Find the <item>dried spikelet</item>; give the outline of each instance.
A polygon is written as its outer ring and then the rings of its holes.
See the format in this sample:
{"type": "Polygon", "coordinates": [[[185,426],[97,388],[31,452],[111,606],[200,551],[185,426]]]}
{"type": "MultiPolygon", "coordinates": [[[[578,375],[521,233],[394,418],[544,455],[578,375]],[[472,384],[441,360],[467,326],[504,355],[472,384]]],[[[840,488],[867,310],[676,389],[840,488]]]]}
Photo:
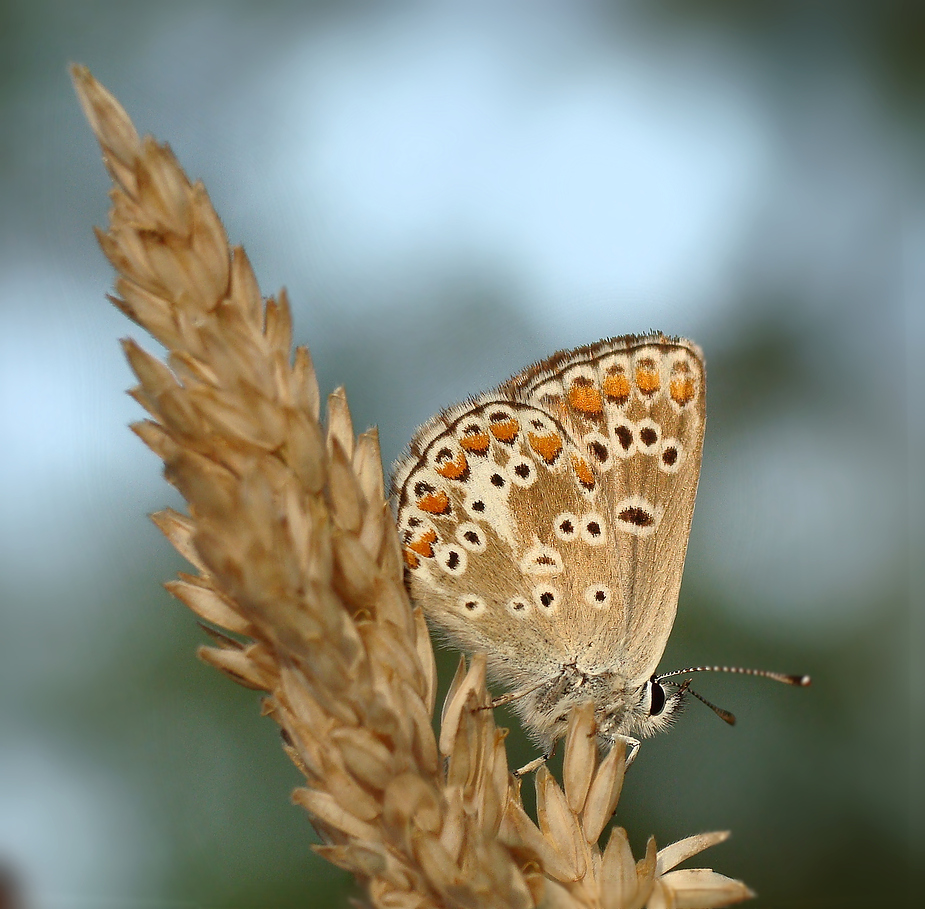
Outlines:
{"type": "Polygon", "coordinates": [[[531,820],[520,801],[520,782],[509,772],[503,732],[495,726],[482,655],[461,663],[444,705],[439,742],[431,729],[437,684],[434,657],[422,614],[411,609],[405,590],[398,537],[386,500],[376,431],[356,436],[345,394],[339,389],[328,398],[326,429],[321,426],[319,387],[307,349],[291,351],[292,319],[285,292],[264,302],[244,250],[231,248],[202,184],[191,184],[167,146],[139,136],[116,100],[82,67],[72,68],[73,81],[114,183],[109,229],[98,234],[102,249],[118,273],[114,304],[167,348],[166,365],[127,340],[124,350],[140,384],[131,392],[151,417],[134,430],[164,461],[167,477],[186,497],[189,517],[167,509],[153,518],[170,542],[200,573],[168,583],[169,590],[212,627],[213,646],[200,648],[202,658],[241,684],[266,692],[262,710],[282,727],[285,749],[307,780],[292,798],[308,810],[324,842],[317,853],[357,876],[377,907],[561,907],[722,906],[750,896],[745,886],[708,870],[675,871],[676,864],[726,837],[724,833],[696,836],[657,852],[651,839],[645,858],[634,862],[624,830],[615,827],[603,852],[597,843],[617,804],[626,766],[622,744],[599,761],[591,705],[574,711],[565,743],[564,790],[544,766],[537,775],[538,823],[531,820]]]}

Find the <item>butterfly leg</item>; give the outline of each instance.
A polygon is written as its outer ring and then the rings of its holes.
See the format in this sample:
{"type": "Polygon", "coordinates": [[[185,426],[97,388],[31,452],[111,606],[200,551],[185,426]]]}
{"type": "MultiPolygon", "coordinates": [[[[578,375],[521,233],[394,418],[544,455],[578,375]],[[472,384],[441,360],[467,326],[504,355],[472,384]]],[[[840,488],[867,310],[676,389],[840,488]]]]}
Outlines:
{"type": "Polygon", "coordinates": [[[550,748],[537,758],[518,769],[513,772],[514,777],[519,778],[536,770],[548,761],[555,753],[558,742],[557,739],[550,748]]]}
{"type": "Polygon", "coordinates": [[[629,768],[635,759],[639,750],[641,744],[640,740],[629,736],[619,736],[625,742],[627,750],[625,761],[625,769],[629,768]]]}
{"type": "Polygon", "coordinates": [[[548,761],[551,755],[548,751],[513,772],[513,775],[517,778],[523,777],[523,776],[536,770],[548,761]]]}
{"type": "Polygon", "coordinates": [[[545,680],[526,688],[516,690],[493,698],[490,705],[487,709],[491,709],[508,704],[535,691],[546,683],[545,680]]]}

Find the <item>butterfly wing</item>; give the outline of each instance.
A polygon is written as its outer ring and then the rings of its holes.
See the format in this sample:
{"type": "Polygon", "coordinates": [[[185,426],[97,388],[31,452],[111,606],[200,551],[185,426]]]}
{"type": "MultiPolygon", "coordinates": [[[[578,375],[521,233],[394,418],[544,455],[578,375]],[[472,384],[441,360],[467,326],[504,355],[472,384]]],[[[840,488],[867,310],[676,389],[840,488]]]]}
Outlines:
{"type": "Polygon", "coordinates": [[[640,684],[656,670],[674,621],[698,483],[705,425],[705,371],[702,353],[691,341],[652,334],[612,339],[559,355],[524,372],[509,383],[527,400],[560,414],[567,431],[575,438],[600,482],[599,509],[606,512],[618,564],[619,598],[599,639],[600,660],[619,659],[619,672],[632,684],[640,684]]]}
{"type": "Polygon", "coordinates": [[[465,651],[486,651],[496,674],[515,688],[548,679],[570,661],[591,672],[615,671],[631,681],[648,677],[659,660],[673,622],[697,482],[703,434],[704,373],[700,352],[688,342],[651,335],[616,339],[557,354],[518,375],[496,390],[441,414],[419,430],[395,473],[399,522],[410,592],[433,624],[465,651]]]}
{"type": "Polygon", "coordinates": [[[430,622],[464,651],[486,651],[494,675],[515,688],[550,678],[571,658],[575,647],[572,630],[580,628],[571,582],[582,570],[575,551],[583,548],[577,524],[556,540],[553,518],[559,513],[582,514],[588,511],[587,492],[577,480],[572,460],[579,454],[556,420],[544,411],[496,391],[438,416],[415,435],[408,458],[397,469],[399,531],[402,538],[407,583],[413,600],[421,604],[430,622]]]}

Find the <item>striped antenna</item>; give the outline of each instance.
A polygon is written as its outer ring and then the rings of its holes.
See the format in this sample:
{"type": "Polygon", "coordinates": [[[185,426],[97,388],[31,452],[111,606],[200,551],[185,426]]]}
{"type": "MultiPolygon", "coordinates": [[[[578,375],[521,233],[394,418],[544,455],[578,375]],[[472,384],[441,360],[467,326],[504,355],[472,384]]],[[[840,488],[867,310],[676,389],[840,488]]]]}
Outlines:
{"type": "MultiPolygon", "coordinates": [[[[805,687],[811,684],[811,678],[807,675],[793,675],[764,670],[751,669],[738,667],[712,666],[703,666],[684,669],[662,674],[653,678],[653,683],[658,684],[663,680],[675,676],[701,672],[721,672],[748,675],[767,678],[794,686],[805,687]]],[[[692,679],[688,678],[679,687],[679,693],[688,692],[703,703],[729,725],[736,725],[735,715],[731,712],[719,707],[705,698],[690,687],[692,679]]]]}
{"type": "Polygon", "coordinates": [[[715,666],[699,666],[673,671],[656,676],[655,681],[659,682],[670,677],[700,672],[716,672],[740,674],[768,678],[791,686],[805,687],[811,685],[811,677],[807,675],[797,675],[787,674],[771,671],[737,667],[715,666]]]}

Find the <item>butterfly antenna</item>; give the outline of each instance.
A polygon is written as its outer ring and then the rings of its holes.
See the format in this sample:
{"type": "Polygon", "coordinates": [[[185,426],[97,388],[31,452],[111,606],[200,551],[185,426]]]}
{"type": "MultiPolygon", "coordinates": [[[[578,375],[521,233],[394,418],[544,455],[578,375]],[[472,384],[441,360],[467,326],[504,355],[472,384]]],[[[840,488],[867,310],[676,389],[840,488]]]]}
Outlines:
{"type": "MultiPolygon", "coordinates": [[[[805,687],[811,684],[811,678],[807,675],[793,675],[764,670],[751,669],[738,667],[712,666],[700,666],[665,673],[655,677],[654,682],[660,682],[665,679],[680,675],[687,675],[698,672],[720,672],[740,674],[768,678],[775,681],[794,686],[805,687]]],[[[707,706],[718,716],[730,725],[735,725],[736,721],[734,714],[714,704],[695,691],[690,687],[691,679],[687,679],[679,687],[680,692],[688,692],[707,706]]]]}
{"type": "Polygon", "coordinates": [[[807,675],[794,675],[765,670],[752,669],[739,667],[713,666],[702,666],[700,667],[693,667],[661,674],[655,678],[656,683],[674,676],[700,672],[719,672],[740,674],[768,678],[775,681],[794,686],[805,687],[811,685],[811,677],[807,675]]]}
{"type": "Polygon", "coordinates": [[[705,698],[689,686],[689,679],[685,689],[692,695],[703,703],[725,722],[731,726],[736,725],[736,718],[733,713],[718,706],[705,698]]]}
{"type": "Polygon", "coordinates": [[[678,694],[683,694],[688,692],[707,706],[718,716],[724,721],[730,725],[736,725],[736,720],[735,715],[729,711],[719,707],[705,698],[690,687],[692,680],[687,678],[682,684],[678,686],[678,694]]]}

